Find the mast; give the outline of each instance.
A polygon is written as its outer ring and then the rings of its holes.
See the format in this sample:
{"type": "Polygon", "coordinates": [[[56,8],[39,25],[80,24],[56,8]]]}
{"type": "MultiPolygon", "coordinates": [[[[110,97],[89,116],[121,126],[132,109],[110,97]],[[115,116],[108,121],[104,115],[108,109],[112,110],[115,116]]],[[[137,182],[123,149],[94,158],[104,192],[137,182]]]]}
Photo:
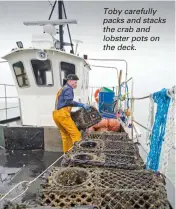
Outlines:
{"type": "MultiPolygon", "coordinates": [[[[63,33],[63,25],[59,25],[59,34],[60,46],[60,50],[64,50],[64,46],[63,33]]],[[[58,1],[58,19],[63,19],[63,14],[62,7],[63,3],[62,0],[60,1],[58,1]]]]}
{"type": "MultiPolygon", "coordinates": [[[[69,46],[67,45],[71,46],[71,51],[73,52],[70,52],[74,54],[73,44],[72,42],[69,26],[67,23],[67,28],[69,36],[70,42],[71,43],[64,43],[64,34],[63,25],[59,25],[59,34],[60,50],[64,51],[62,50],[64,50],[64,46],[66,45],[69,46]]],[[[67,18],[66,12],[63,0],[55,0],[55,1],[50,14],[49,17],[48,21],[49,20],[51,19],[51,18],[56,5],[58,2],[58,19],[64,19],[63,14],[63,12],[66,20],[67,18]]]]}

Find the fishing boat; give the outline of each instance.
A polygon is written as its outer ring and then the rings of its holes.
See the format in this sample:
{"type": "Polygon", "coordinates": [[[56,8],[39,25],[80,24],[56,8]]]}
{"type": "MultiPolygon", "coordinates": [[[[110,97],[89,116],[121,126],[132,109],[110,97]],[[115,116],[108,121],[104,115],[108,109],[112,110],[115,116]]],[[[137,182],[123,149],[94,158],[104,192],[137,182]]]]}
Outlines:
{"type": "MultiPolygon", "coordinates": [[[[125,60],[111,59],[89,58],[87,54],[82,57],[76,54],[79,41],[76,42],[76,48],[74,49],[68,24],[76,24],[77,20],[68,20],[63,0],[54,2],[48,21],[25,21],[23,25],[30,26],[43,27],[43,34],[33,35],[31,47],[25,48],[21,41],[16,42],[18,46],[2,57],[3,62],[8,62],[14,81],[16,89],[18,93],[20,116],[0,121],[0,166],[1,172],[0,195],[0,202],[1,208],[50,208],[54,207],[58,208],[111,209],[122,208],[126,209],[137,208],[145,209],[150,208],[175,209],[174,187],[162,173],[151,168],[150,164],[146,159],[152,155],[152,135],[154,128],[153,124],[158,118],[154,117],[154,102],[151,106],[149,127],[145,127],[135,120],[133,113],[134,103],[136,99],[150,99],[152,95],[139,98],[133,98],[133,78],[128,78],[127,69],[127,64],[125,60]],[[64,155],[62,149],[62,143],[60,133],[53,120],[52,113],[55,103],[55,99],[58,89],[64,86],[68,74],[76,74],[79,78],[79,84],[75,92],[75,100],[84,103],[93,105],[102,117],[108,121],[111,119],[119,121],[119,131],[106,131],[101,133],[93,131],[86,136],[86,132],[82,132],[82,141],[75,145],[72,152],[64,155]],[[125,80],[122,82],[122,71],[118,72],[118,68],[113,67],[117,72],[118,83],[116,87],[89,87],[89,74],[93,67],[104,68],[113,68],[109,66],[91,64],[91,61],[101,61],[102,63],[110,61],[123,61],[126,67],[125,80]],[[148,136],[148,154],[140,142],[141,134],[136,125],[137,124],[147,130],[148,136]],[[58,20],[51,20],[52,13],[58,4],[58,20]],[[64,26],[68,30],[70,42],[66,43],[64,39],[64,26]],[[127,87],[128,82],[132,83],[131,92],[127,87]],[[65,46],[70,46],[70,51],[66,53],[65,46]],[[59,40],[56,31],[59,26],[59,40]],[[42,184],[42,193],[40,189],[42,184]]],[[[174,107],[175,86],[165,90],[171,101],[168,105],[172,122],[171,127],[174,122],[173,115],[174,107]]],[[[162,142],[167,151],[167,158],[173,145],[173,133],[168,143],[162,142]]],[[[7,115],[7,95],[5,90],[5,103],[6,117],[7,115]]],[[[80,110],[73,108],[73,113],[80,110]]],[[[6,90],[7,85],[3,84],[6,90]]]]}

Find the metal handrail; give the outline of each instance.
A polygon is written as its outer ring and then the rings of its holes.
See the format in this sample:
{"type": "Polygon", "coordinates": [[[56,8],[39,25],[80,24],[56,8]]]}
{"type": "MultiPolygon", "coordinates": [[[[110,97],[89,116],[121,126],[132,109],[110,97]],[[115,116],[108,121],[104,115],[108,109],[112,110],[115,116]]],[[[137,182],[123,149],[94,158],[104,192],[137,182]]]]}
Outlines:
{"type": "Polygon", "coordinates": [[[137,124],[146,130],[150,132],[153,131],[149,129],[143,125],[138,122],[134,120],[132,121],[137,124]]]}
{"type": "Polygon", "coordinates": [[[7,117],[7,110],[17,108],[19,108],[19,104],[18,106],[7,107],[7,99],[18,99],[17,95],[16,97],[8,97],[7,94],[7,88],[8,86],[15,87],[15,85],[9,84],[0,84],[0,86],[4,86],[4,90],[5,96],[4,97],[0,97],[0,99],[5,99],[5,108],[1,108],[0,111],[1,111],[5,110],[5,114],[6,116],[5,120],[9,119],[7,117]]]}
{"type": "MultiPolygon", "coordinates": [[[[19,98],[17,97],[6,97],[9,98],[19,98]]],[[[0,99],[3,98],[7,98],[5,97],[0,97],[0,99]]]]}
{"type": "Polygon", "coordinates": [[[6,110],[15,108],[19,108],[19,106],[13,106],[15,107],[4,108],[0,109],[0,112],[2,110],[6,110]]]}

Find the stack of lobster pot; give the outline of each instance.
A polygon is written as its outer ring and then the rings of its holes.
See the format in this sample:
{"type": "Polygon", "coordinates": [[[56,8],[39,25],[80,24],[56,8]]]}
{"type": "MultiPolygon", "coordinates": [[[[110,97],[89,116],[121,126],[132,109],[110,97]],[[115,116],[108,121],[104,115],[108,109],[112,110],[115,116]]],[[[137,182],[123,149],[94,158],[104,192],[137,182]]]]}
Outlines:
{"type": "Polygon", "coordinates": [[[169,209],[166,191],[164,185],[162,176],[158,175],[151,171],[144,170],[144,163],[140,157],[138,147],[128,136],[125,132],[91,132],[89,136],[84,136],[80,142],[76,143],[71,151],[64,155],[61,165],[61,167],[53,167],[48,173],[40,191],[39,203],[44,206],[49,206],[61,208],[94,209],[148,209],[152,208],[169,209]]]}
{"type": "Polygon", "coordinates": [[[89,136],[85,137],[81,142],[76,143],[71,152],[70,152],[64,156],[62,163],[63,166],[76,166],[78,165],[82,167],[100,167],[111,168],[135,170],[144,169],[144,163],[141,158],[139,154],[139,150],[136,144],[133,143],[125,132],[98,132],[94,131],[96,132],[91,132],[89,136]]]}

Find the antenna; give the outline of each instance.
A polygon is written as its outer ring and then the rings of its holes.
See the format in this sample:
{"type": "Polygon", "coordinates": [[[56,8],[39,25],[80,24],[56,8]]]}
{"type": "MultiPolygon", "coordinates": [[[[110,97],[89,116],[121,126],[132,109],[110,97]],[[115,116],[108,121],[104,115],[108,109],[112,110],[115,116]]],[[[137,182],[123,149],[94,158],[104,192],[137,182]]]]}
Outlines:
{"type": "Polygon", "coordinates": [[[78,40],[73,39],[75,40],[72,41],[76,43],[75,51],[75,55],[77,52],[78,44],[80,43],[84,43],[82,41],[78,40]]]}
{"type": "Polygon", "coordinates": [[[29,26],[43,26],[43,29],[44,33],[47,33],[51,35],[52,36],[56,35],[56,30],[55,26],[58,25],[60,26],[58,27],[62,26],[62,27],[67,24],[77,24],[77,21],[75,20],[61,19],[63,20],[53,20],[37,21],[27,21],[23,22],[24,25],[29,26]]]}
{"type": "Polygon", "coordinates": [[[53,37],[55,34],[56,36],[56,30],[55,26],[59,26],[59,39],[58,41],[59,45],[58,45],[60,50],[64,51],[64,46],[71,46],[72,50],[73,54],[74,53],[73,46],[72,42],[69,28],[69,24],[77,24],[77,21],[75,20],[71,20],[67,19],[66,11],[65,8],[64,4],[62,0],[58,1],[59,0],[55,0],[54,4],[53,4],[51,12],[49,16],[49,19],[44,21],[28,21],[24,22],[24,25],[29,26],[35,26],[33,25],[43,26],[44,33],[48,33],[49,34],[53,37]],[[64,34],[63,28],[66,24],[67,26],[68,33],[69,35],[70,43],[65,43],[63,38],[63,34],[64,34]],[[58,4],[58,20],[50,20],[51,18],[57,2],[58,4]],[[63,12],[64,12],[65,18],[64,20],[63,16],[63,12]]]}
{"type": "Polygon", "coordinates": [[[35,26],[33,25],[43,26],[49,24],[54,25],[52,26],[60,25],[64,26],[66,24],[77,24],[77,21],[75,20],[63,19],[60,19],[56,20],[52,20],[36,21],[27,21],[23,22],[24,25],[29,26],[35,26]]]}
{"type": "MultiPolygon", "coordinates": [[[[55,1],[50,14],[49,16],[49,20],[51,19],[53,12],[55,8],[57,1],[58,3],[58,19],[63,19],[63,13],[64,11],[65,19],[67,19],[67,18],[64,2],[62,0],[58,1],[59,0],[55,0],[55,1]]],[[[60,49],[63,50],[64,43],[63,38],[63,27],[61,24],[59,27],[59,37],[60,45],[60,49]]],[[[69,36],[71,48],[72,48],[72,52],[74,53],[73,46],[71,38],[70,29],[69,31],[69,26],[67,23],[67,28],[69,36]]]]}

